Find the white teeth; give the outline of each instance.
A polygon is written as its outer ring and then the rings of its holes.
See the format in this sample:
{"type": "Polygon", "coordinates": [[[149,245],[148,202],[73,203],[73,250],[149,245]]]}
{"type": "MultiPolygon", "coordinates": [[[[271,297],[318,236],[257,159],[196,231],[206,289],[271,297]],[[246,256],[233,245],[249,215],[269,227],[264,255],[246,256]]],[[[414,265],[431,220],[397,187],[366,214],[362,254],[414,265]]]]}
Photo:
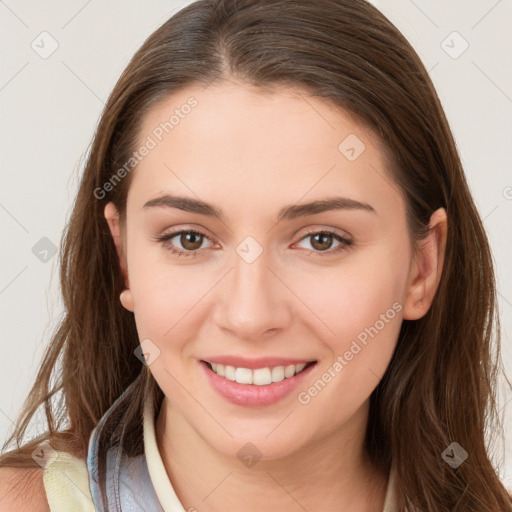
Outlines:
{"type": "MultiPolygon", "coordinates": [[[[225,366],[224,368],[225,374],[225,378],[232,381],[235,381],[235,368],[232,366],[225,366]]],[[[217,366],[221,366],[223,365],[219,365],[217,366]]]]}
{"type": "Polygon", "coordinates": [[[253,370],[245,368],[236,368],[232,366],[215,363],[210,363],[213,371],[219,375],[224,377],[229,380],[242,384],[267,385],[273,382],[278,382],[291,377],[305,369],[306,363],[303,363],[295,365],[281,366],[271,368],[267,367],[253,370]]]}
{"type": "Polygon", "coordinates": [[[235,381],[241,384],[252,384],[253,378],[253,373],[250,369],[244,368],[236,368],[235,373],[235,381]]]}
{"type": "Polygon", "coordinates": [[[256,385],[267,385],[272,383],[272,376],[270,368],[266,368],[258,369],[252,371],[252,383],[256,385]]]}
{"type": "Polygon", "coordinates": [[[285,373],[283,365],[278,367],[276,367],[272,368],[272,370],[271,377],[273,382],[278,382],[282,381],[285,377],[285,373]]]}
{"type": "Polygon", "coordinates": [[[294,376],[295,372],[295,365],[290,365],[286,367],[284,371],[284,374],[286,378],[290,378],[290,377],[294,376]]]}

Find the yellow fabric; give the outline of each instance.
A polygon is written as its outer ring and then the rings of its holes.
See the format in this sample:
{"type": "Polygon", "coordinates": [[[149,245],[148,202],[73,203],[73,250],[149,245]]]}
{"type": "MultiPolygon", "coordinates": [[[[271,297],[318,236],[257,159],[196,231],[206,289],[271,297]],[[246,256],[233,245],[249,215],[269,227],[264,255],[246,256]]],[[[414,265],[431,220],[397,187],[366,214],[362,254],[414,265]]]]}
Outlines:
{"type": "Polygon", "coordinates": [[[43,471],[43,480],[46,493],[51,512],[94,512],[95,510],[89,488],[89,482],[87,469],[85,460],[77,458],[65,452],[57,452],[57,457],[46,465],[43,471]]]}
{"type": "MultiPolygon", "coordinates": [[[[95,512],[89,488],[88,474],[85,460],[76,458],[65,452],[57,452],[57,457],[49,461],[43,472],[43,480],[51,512],[95,512]]],[[[165,512],[186,512],[176,494],[169,479],[157,445],[151,404],[146,403],[146,407],[144,411],[144,445],[149,474],[157,496],[165,512]]],[[[393,486],[395,475],[392,467],[389,479],[383,512],[396,512],[395,501],[393,493],[393,486]]]]}

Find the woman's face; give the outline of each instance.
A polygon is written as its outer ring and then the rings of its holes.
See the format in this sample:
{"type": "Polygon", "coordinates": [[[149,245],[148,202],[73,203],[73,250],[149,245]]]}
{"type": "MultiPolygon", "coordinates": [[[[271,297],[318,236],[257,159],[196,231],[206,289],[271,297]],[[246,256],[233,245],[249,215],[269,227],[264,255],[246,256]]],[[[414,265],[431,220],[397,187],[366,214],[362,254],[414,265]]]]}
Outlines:
{"type": "MultiPolygon", "coordinates": [[[[421,276],[410,249],[404,199],[388,174],[380,148],[370,132],[321,100],[282,88],[272,94],[230,81],[207,87],[189,87],[154,107],[143,121],[139,139],[137,164],[128,194],[126,236],[121,262],[127,267],[125,306],[133,311],[144,352],[149,354],[150,370],[166,396],[171,412],[212,446],[232,456],[250,441],[266,459],[288,455],[311,443],[326,440],[340,432],[359,437],[367,419],[368,399],[390,362],[403,318],[421,317],[425,311],[412,306],[421,276]],[[224,363],[224,376],[215,375],[203,361],[224,363]],[[302,367],[285,370],[294,363],[313,363],[295,377],[282,379],[302,367]],[[260,384],[243,384],[252,378],[260,384]],[[228,370],[228,365],[248,370],[228,370]]],[[[105,212],[117,242],[119,233],[111,203],[105,212]]]]}

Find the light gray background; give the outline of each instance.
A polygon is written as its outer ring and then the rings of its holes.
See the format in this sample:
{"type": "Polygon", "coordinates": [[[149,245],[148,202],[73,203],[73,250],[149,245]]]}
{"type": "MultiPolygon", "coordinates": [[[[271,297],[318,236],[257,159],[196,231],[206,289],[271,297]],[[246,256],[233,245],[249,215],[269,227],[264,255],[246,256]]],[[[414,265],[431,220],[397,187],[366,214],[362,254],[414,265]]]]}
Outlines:
{"type": "MultiPolygon", "coordinates": [[[[145,39],[173,13],[190,2],[125,0],[53,0],[42,2],[23,0],[0,0],[0,126],[1,156],[0,221],[2,242],[0,284],[0,305],[2,328],[0,375],[0,442],[4,440],[34,379],[45,345],[62,312],[58,286],[58,258],[48,253],[46,263],[37,258],[31,249],[45,236],[57,247],[75,195],[84,157],[106,98],[131,57],[145,39]],[[52,38],[59,44],[56,52],[44,59],[31,48],[32,43],[41,52],[51,50],[52,38]],[[39,36],[44,30],[52,36],[39,36]]],[[[511,0],[434,0],[373,0],[374,4],[403,32],[421,57],[434,82],[452,128],[474,197],[487,231],[496,261],[503,339],[503,355],[508,377],[512,377],[512,235],[512,125],[512,61],[511,0]],[[470,45],[461,55],[454,58],[466,45],[470,45]]],[[[506,441],[492,445],[492,457],[507,487],[512,487],[512,394],[499,391],[500,409],[505,414],[506,441]]]]}

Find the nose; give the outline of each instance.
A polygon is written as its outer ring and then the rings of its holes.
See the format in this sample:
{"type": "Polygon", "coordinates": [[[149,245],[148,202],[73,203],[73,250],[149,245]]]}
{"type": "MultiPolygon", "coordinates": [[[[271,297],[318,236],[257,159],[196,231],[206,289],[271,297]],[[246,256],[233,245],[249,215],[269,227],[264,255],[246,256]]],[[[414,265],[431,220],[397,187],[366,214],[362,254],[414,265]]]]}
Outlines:
{"type": "Polygon", "coordinates": [[[225,277],[221,286],[218,290],[217,304],[214,317],[216,324],[220,329],[241,340],[252,340],[265,339],[284,330],[290,325],[292,318],[293,294],[280,277],[276,271],[271,268],[271,263],[264,252],[253,261],[245,259],[237,253],[232,260],[234,265],[229,273],[225,277]]]}

